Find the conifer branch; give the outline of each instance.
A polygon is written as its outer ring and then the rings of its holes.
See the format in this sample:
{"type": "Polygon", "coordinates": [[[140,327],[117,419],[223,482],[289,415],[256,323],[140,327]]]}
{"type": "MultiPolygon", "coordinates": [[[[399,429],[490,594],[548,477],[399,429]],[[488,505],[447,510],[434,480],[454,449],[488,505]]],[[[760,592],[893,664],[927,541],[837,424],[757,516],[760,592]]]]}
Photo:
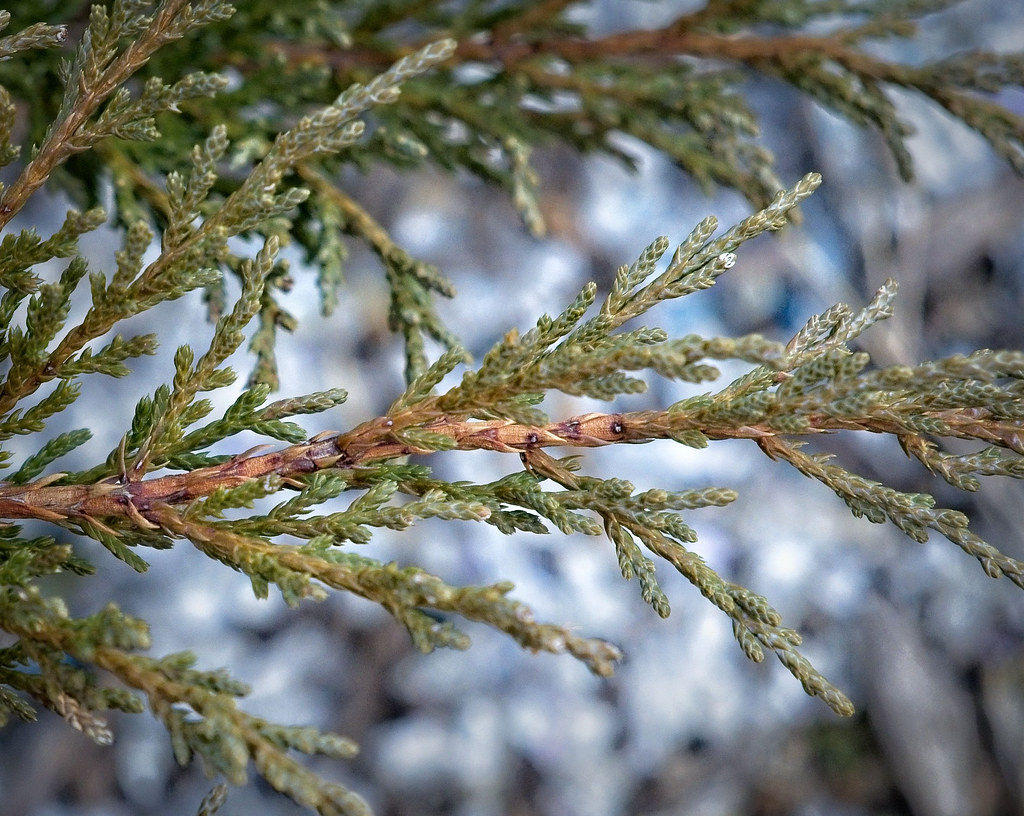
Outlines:
{"type": "MultiPolygon", "coordinates": [[[[7,622],[4,629],[22,637],[24,643],[39,643],[109,673],[130,689],[144,693],[152,711],[167,727],[177,759],[184,765],[198,752],[209,764],[208,770],[221,774],[233,785],[245,785],[250,760],[272,785],[302,805],[321,813],[342,816],[369,816],[370,811],[363,799],[345,788],[319,779],[288,755],[288,749],[340,758],[351,758],[358,751],[353,742],[337,735],[319,733],[309,728],[277,726],[239,710],[235,701],[249,689],[221,672],[204,673],[193,670],[194,658],[185,652],[156,660],[133,654],[131,650],[148,647],[148,630],[143,623],[135,621],[133,630],[126,631],[122,622],[115,625],[116,608],[107,608],[104,620],[108,629],[96,628],[98,637],[83,645],[83,624],[52,608],[40,607],[46,618],[35,617],[30,625],[20,626],[7,622]]],[[[89,699],[87,708],[72,698],[63,698],[53,706],[78,730],[82,730],[103,745],[113,741],[109,729],[99,718],[83,719],[98,701],[89,699]]],[[[141,708],[135,695],[120,693],[108,695],[104,705],[137,712],[141,708]]]]}
{"type": "MultiPolygon", "coordinates": [[[[35,146],[0,193],[0,232],[43,190],[65,192],[77,205],[48,236],[27,227],[0,240],[0,442],[39,434],[76,400],[92,374],[126,377],[131,359],[156,351],[156,336],[115,334],[123,321],[201,289],[213,324],[203,342],[177,348],[169,381],[141,396],[117,446],[79,472],[56,472],[62,456],[89,451],[90,428],[63,430],[21,457],[0,449],[0,519],[42,521],[64,536],[26,538],[17,524],[0,525],[0,628],[14,641],[0,650],[0,721],[34,718],[32,699],[103,745],[115,737],[105,711],[150,709],[166,726],[178,761],[199,759],[234,785],[244,783],[250,763],[271,786],[321,814],[367,814],[363,799],[306,771],[288,752],[349,757],[356,747],[337,735],[269,723],[238,708],[248,688],[223,672],[199,671],[188,653],[149,658],[149,627],[111,603],[80,619],[40,588],[44,576],[94,572],[67,534],[91,539],[139,573],[148,567],[138,548],[165,549],[181,541],[246,576],[261,599],[275,586],[290,606],[345,591],[385,608],[423,652],[470,645],[454,618],[481,622],[528,650],[570,654],[604,677],[622,656],[618,646],[536,618],[505,581],[459,587],[420,567],[384,563],[353,551],[381,529],[405,530],[423,519],[482,522],[502,531],[606,536],[622,574],[660,617],[671,610],[656,569],[664,561],[727,616],[742,652],[756,662],[771,651],[810,693],[844,716],[853,704],[799,653],[800,639],[765,598],[717,573],[700,558],[690,511],[729,505],[738,495],[725,486],[638,490],[626,479],[588,476],[578,455],[557,459],[548,451],[646,443],[698,447],[741,438],[831,490],[856,516],[894,525],[916,542],[940,532],[985,569],[1024,588],[1024,565],[976,536],[964,514],[851,471],[826,452],[837,435],[868,432],[888,437],[930,473],[959,489],[977,491],[986,477],[1024,478],[1024,351],[987,350],[914,364],[877,367],[854,344],[862,332],[893,314],[897,285],[890,279],[862,309],[839,304],[811,318],[787,343],[761,336],[677,337],[636,322],[663,303],[707,289],[734,267],[746,241],[789,224],[822,180],[815,172],[783,190],[739,83],[747,70],[778,78],[884,138],[904,178],[911,172],[907,133],[889,89],[917,91],[984,136],[1017,172],[1024,172],[1024,120],[994,95],[1024,85],[1021,56],[968,53],[913,66],[880,55],[872,40],[914,37],[917,21],[949,0],[896,3],[711,1],[657,29],[593,34],[563,0],[502,3],[241,4],[237,12],[221,0],[115,0],[93,6],[73,57],[57,67],[67,27],[36,23],[0,40],[0,167],[35,146]],[[434,296],[455,294],[440,270],[409,253],[341,180],[350,169],[439,167],[502,188],[532,235],[544,233],[531,151],[549,141],[635,163],[618,134],[646,141],[703,185],[735,187],[756,205],[754,214],[716,236],[717,220],[707,217],[673,250],[662,236],[617,271],[606,293],[589,283],[559,312],[501,336],[475,367],[434,308],[434,296]],[[373,249],[391,293],[390,327],[404,342],[407,385],[381,416],[311,437],[293,417],[330,411],[348,396],[333,386],[265,404],[277,381],[276,333],[298,328],[278,294],[291,280],[278,251],[293,241],[316,269],[324,314],[336,304],[352,239],[373,249]],[[549,394],[609,401],[644,391],[651,375],[701,386],[706,392],[651,410],[610,409],[551,419],[540,407],[549,394]],[[523,468],[488,483],[448,482],[401,458],[460,455],[473,449],[519,455],[523,468]],[[229,360],[248,340],[255,363],[248,383],[218,418],[205,394],[234,386],[229,360]],[[106,261],[85,261],[78,239],[109,222],[121,230],[121,244],[106,261]],[[714,389],[718,361],[743,362],[746,372],[714,389]],[[229,442],[243,432],[274,440],[243,452],[229,442]],[[255,239],[261,250],[246,258],[235,238],[255,239]],[[950,439],[981,446],[951,451],[950,439]],[[43,265],[69,258],[57,273],[43,265]],[[431,362],[429,339],[443,348],[431,362]],[[458,383],[442,385],[464,364],[458,383]]],[[[202,807],[211,814],[223,797],[215,792],[202,807]]]]}
{"type": "MultiPolygon", "coordinates": [[[[345,434],[327,434],[276,452],[238,456],[225,463],[184,473],[139,480],[121,477],[90,485],[52,485],[63,473],[30,484],[0,484],[0,517],[68,521],[99,521],[119,517],[167,527],[162,508],[171,505],[187,505],[218,492],[273,477],[285,482],[325,469],[350,469],[409,455],[425,455],[440,450],[482,450],[527,454],[550,446],[581,448],[667,439],[689,439],[696,433],[705,440],[752,439],[772,458],[787,460],[802,472],[820,479],[851,503],[854,495],[839,476],[827,477],[825,470],[784,441],[789,437],[847,430],[864,430],[898,436],[905,446],[922,442],[907,442],[908,427],[929,424],[951,438],[986,441],[1024,456],[1022,421],[993,420],[988,412],[970,408],[950,409],[914,414],[912,419],[896,416],[885,401],[879,415],[838,416],[811,410],[796,429],[781,431],[775,418],[736,424],[735,408],[713,425],[701,419],[718,413],[713,400],[693,410],[592,413],[541,426],[524,425],[510,420],[453,421],[443,414],[417,426],[396,427],[393,418],[381,417],[345,434]],[[426,444],[419,445],[395,437],[413,427],[421,431],[426,444]]],[[[957,542],[962,521],[943,523],[929,519],[927,524],[957,542]]],[[[1022,581],[1020,565],[1009,559],[1002,570],[1016,582],[1022,581]]],[[[1012,475],[1020,471],[1016,461],[1007,461],[999,471],[1012,475]]],[[[901,515],[884,510],[901,529],[906,526],[901,515]]],[[[1024,377],[1024,362],[1011,363],[1024,377]]]]}

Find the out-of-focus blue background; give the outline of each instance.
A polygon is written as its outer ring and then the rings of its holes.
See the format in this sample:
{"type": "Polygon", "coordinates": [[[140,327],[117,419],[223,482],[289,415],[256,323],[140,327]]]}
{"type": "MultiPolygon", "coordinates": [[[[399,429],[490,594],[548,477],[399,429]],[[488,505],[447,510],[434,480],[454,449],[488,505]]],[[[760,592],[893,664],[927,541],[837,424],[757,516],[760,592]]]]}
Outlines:
{"type": "MultiPolygon", "coordinates": [[[[87,614],[111,598],[153,624],[154,654],[193,648],[203,668],[227,667],[255,689],[246,708],[279,721],[312,724],[357,738],[364,750],[354,762],[312,764],[368,797],[379,816],[541,814],[556,816],[679,815],[1000,816],[1024,811],[1024,595],[1006,580],[993,581],[945,539],[917,545],[895,530],[853,519],[834,495],[739,442],[722,442],[698,452],[668,443],[587,451],[587,472],[630,478],[639,488],[726,485],[741,491],[733,506],[690,513],[700,555],[727,577],[764,594],[805,638],[805,652],[859,707],[854,719],[840,721],[771,658],[759,666],[748,663],[732,638],[729,621],[665,565],[658,570],[674,614],[661,621],[619,575],[610,542],[581,536],[503,537],[481,524],[423,523],[402,534],[381,533],[363,551],[375,557],[420,564],[455,583],[511,579],[538,616],[621,644],[627,658],[612,680],[596,679],[569,657],[527,655],[494,631],[471,625],[472,650],[420,656],[387,614],[355,598],[287,610],[279,600],[255,601],[247,581],[186,546],[146,554],[153,567],[142,577],[98,551],[99,579],[53,585],[61,593],[78,583],[72,611],[87,614]]],[[[878,364],[909,362],[990,346],[1024,347],[1024,186],[978,137],[913,97],[900,95],[900,107],[920,127],[911,144],[919,178],[902,185],[880,143],[778,84],[752,80],[749,89],[786,182],[817,169],[826,183],[803,209],[804,225],[742,247],[736,267],[713,290],[661,308],[646,320],[677,335],[761,333],[785,340],[811,315],[841,300],[858,307],[890,275],[901,282],[896,316],[861,339],[878,364]]],[[[707,198],[656,154],[623,140],[643,161],[635,176],[603,158],[584,161],[558,149],[536,154],[550,236],[541,242],[528,238],[506,200],[491,190],[428,173],[407,177],[381,171],[348,180],[349,187],[414,255],[439,263],[460,292],[442,311],[477,358],[509,327],[528,328],[542,312],[558,312],[590,278],[606,288],[614,272],[660,233],[678,243],[709,212],[728,226],[750,210],[734,193],[707,198]]],[[[197,768],[177,769],[162,729],[146,716],[113,716],[116,744],[99,749],[46,711],[39,723],[0,730],[0,815],[190,814],[210,785],[197,768]]],[[[354,251],[339,312],[323,320],[309,273],[297,266],[287,306],[301,318],[300,330],[281,339],[282,396],[344,386],[351,399],[331,416],[310,418],[308,430],[344,429],[381,412],[401,389],[401,348],[385,330],[386,293],[373,257],[354,251]]],[[[1020,486],[989,481],[978,496],[960,495],[907,460],[890,439],[830,439],[844,466],[904,489],[934,492],[942,505],[968,510],[979,534],[1013,556],[1024,559],[1020,486]]],[[[96,439],[82,454],[99,458],[117,442],[139,397],[170,377],[173,349],[209,336],[198,299],[172,303],[132,328],[160,331],[163,352],[127,378],[83,396],[82,412],[109,416],[110,439],[96,439]]],[[[1018,1],[976,0],[929,20],[908,58],[923,61],[962,48],[1021,49],[1024,21],[1018,1]]],[[[432,456],[434,472],[448,479],[490,479],[519,468],[519,459],[484,452],[432,456]]],[[[299,808],[257,784],[231,793],[223,813],[298,814],[299,808]]],[[[671,4],[602,3],[597,10],[606,26],[657,25],[671,4]]],[[[652,380],[649,394],[620,401],[625,409],[663,406],[691,392],[686,386],[652,380]]],[[[556,399],[547,406],[554,417],[591,410],[596,404],[556,399]]],[[[102,235],[93,241],[96,268],[111,266],[111,243],[102,235]]],[[[1002,100],[1024,113],[1024,94],[1002,100]]]]}

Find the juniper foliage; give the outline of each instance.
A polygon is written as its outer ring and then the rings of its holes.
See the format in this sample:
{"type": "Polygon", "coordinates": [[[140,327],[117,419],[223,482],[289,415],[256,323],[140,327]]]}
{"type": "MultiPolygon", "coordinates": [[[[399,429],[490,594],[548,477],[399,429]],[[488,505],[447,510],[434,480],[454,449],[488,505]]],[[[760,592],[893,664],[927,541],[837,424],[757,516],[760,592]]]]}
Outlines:
{"type": "MultiPolygon", "coordinates": [[[[998,91],[1024,85],[1022,54],[963,53],[915,66],[877,56],[879,40],[913,38],[919,21],[951,0],[713,0],[657,29],[592,34],[578,5],[561,0],[506,2],[248,2],[236,10],[221,0],[118,0],[89,6],[80,0],[23,0],[0,23],[16,32],[0,39],[0,162],[10,168],[0,196],[0,441],[34,434],[39,447],[22,461],[1,448],[0,611],[0,723],[46,706],[101,744],[114,739],[105,711],[150,711],[166,725],[176,758],[243,785],[251,765],[271,786],[321,814],[366,814],[362,798],[306,770],[290,752],[350,757],[356,747],[344,737],[263,721],[238,706],[248,689],[223,672],[199,669],[189,653],[149,657],[149,626],[111,604],[77,618],[39,580],[59,572],[87,578],[106,553],[143,573],[151,550],[184,544],[247,575],[261,598],[274,587],[290,605],[343,590],[382,605],[425,651],[469,646],[457,619],[485,622],[529,650],[571,654],[600,676],[612,673],[619,648],[533,616],[507,583],[458,587],[418,567],[383,563],[354,550],[379,528],[404,529],[425,518],[485,522],[504,532],[606,535],[623,574],[661,617],[671,609],[655,572],[666,561],[730,618],[738,644],[753,661],[773,653],[810,693],[844,716],[852,703],[799,653],[800,639],[764,597],[717,574],[699,556],[690,511],[735,500],[728,487],[638,491],[627,480],[589,476],[580,456],[554,457],[546,450],[661,441],[700,448],[722,439],[745,439],[833,491],[859,517],[893,524],[917,542],[937,531],[980,562],[987,575],[1024,586],[1024,565],[977,537],[963,514],[849,471],[804,444],[839,429],[889,435],[929,471],[964,491],[979,490],[980,477],[1024,475],[1024,352],[986,350],[918,364],[875,367],[853,341],[892,312],[898,284],[889,280],[865,307],[839,305],[811,318],[793,338],[672,336],[636,322],[661,303],[706,289],[735,264],[745,241],[785,226],[822,180],[812,172],[786,190],[740,86],[751,70],[789,83],[837,113],[880,134],[903,178],[912,176],[906,124],[889,93],[894,87],[920,94],[982,134],[1018,173],[1024,171],[1024,119],[999,105],[998,91]],[[606,294],[590,283],[556,316],[543,315],[525,334],[510,330],[474,365],[434,305],[455,292],[441,271],[404,250],[339,181],[346,169],[437,167],[505,190],[531,233],[544,231],[530,151],[553,143],[634,163],[618,135],[627,134],[657,148],[702,185],[736,188],[755,213],[724,232],[708,217],[674,249],[661,237],[617,272],[606,294]],[[335,312],[352,241],[376,252],[390,292],[389,327],[404,339],[407,387],[386,412],[342,433],[309,436],[296,418],[330,410],[347,399],[341,384],[267,403],[278,382],[274,345],[278,332],[301,330],[278,299],[290,280],[280,247],[298,246],[316,273],[324,314],[335,312]],[[46,425],[96,379],[129,376],[132,361],[157,349],[156,336],[116,334],[123,322],[169,300],[204,297],[214,329],[207,348],[178,347],[170,380],[139,400],[119,444],[83,471],[59,471],[61,457],[90,443],[89,428],[47,436],[46,425]],[[706,394],[653,410],[549,418],[538,406],[550,392],[608,400],[645,390],[639,372],[709,386],[706,394]],[[519,454],[523,469],[489,484],[449,483],[401,457],[473,449],[519,454]],[[34,197],[59,190],[76,204],[51,236],[10,224],[34,197]],[[105,224],[118,228],[122,246],[96,270],[79,251],[79,238],[105,224]],[[214,456],[209,448],[246,431],[268,438],[274,447],[214,456]],[[248,341],[253,363],[244,388],[225,361],[248,341]],[[747,362],[748,372],[720,387],[716,359],[747,362]],[[218,418],[203,393],[234,388],[235,402],[218,418]],[[18,520],[45,521],[55,534],[25,538],[18,520]],[[239,235],[263,247],[249,257],[238,254],[239,235]],[[974,441],[975,451],[953,453],[944,440],[974,441]],[[459,384],[439,390],[442,380],[462,366],[459,384]],[[42,267],[64,258],[56,276],[42,267]]],[[[201,807],[215,813],[225,793],[219,787],[201,807]]]]}

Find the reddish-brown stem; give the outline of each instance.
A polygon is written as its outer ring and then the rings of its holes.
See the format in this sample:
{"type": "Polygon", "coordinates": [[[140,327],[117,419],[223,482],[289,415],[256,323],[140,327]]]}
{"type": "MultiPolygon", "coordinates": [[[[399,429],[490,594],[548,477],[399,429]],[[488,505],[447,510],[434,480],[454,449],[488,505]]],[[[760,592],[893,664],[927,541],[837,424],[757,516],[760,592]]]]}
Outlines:
{"type": "MultiPolygon", "coordinates": [[[[90,485],[53,485],[54,476],[24,486],[0,482],[0,519],[34,518],[58,522],[126,516],[144,527],[155,520],[157,507],[183,505],[210,495],[213,491],[276,475],[285,480],[327,468],[352,468],[371,462],[403,456],[432,453],[433,449],[404,440],[393,419],[382,416],[345,433],[317,437],[275,452],[239,456],[221,465],[136,481],[115,477],[90,485]]],[[[457,450],[486,450],[523,453],[549,447],[592,447],[667,438],[684,431],[699,430],[711,439],[769,439],[780,433],[765,423],[736,426],[724,424],[709,425],[685,413],[647,411],[609,414],[591,413],[542,426],[520,425],[509,420],[463,421],[439,416],[416,429],[451,438],[457,450]]],[[[994,420],[976,408],[935,413],[935,417],[950,426],[948,436],[975,439],[1024,452],[1024,433],[1018,423],[994,420]]],[[[844,430],[865,430],[898,436],[908,431],[895,420],[877,417],[845,419],[818,414],[810,416],[807,434],[844,430]]]]}
{"type": "MultiPolygon", "coordinates": [[[[766,62],[795,66],[808,53],[833,61],[856,74],[880,80],[895,80],[898,67],[849,46],[848,39],[840,35],[782,35],[778,36],[728,35],[694,30],[686,26],[687,18],[682,18],[660,29],[631,30],[593,39],[566,36],[531,39],[512,37],[472,38],[462,40],[447,65],[469,62],[500,63],[505,70],[515,71],[520,64],[538,57],[554,57],[573,64],[620,58],[643,59],[666,63],[685,57],[731,61],[753,65],[766,62]]],[[[342,71],[364,68],[370,70],[381,69],[417,46],[411,45],[393,53],[356,47],[343,50],[329,50],[278,41],[270,46],[294,63],[318,62],[342,71]]]]}

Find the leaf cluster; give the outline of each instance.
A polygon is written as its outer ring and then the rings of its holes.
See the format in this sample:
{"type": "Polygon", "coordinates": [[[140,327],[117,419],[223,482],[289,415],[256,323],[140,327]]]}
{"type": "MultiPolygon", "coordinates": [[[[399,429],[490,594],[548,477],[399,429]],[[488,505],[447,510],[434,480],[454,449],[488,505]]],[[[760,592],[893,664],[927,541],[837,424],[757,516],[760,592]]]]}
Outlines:
{"type": "MultiPolygon", "coordinates": [[[[271,0],[243,3],[226,25],[227,3],[203,2],[187,13],[168,3],[165,21],[152,25],[147,3],[118,3],[110,17],[101,5],[87,30],[90,48],[58,71],[59,50],[34,51],[29,72],[23,60],[0,64],[0,84],[9,96],[0,107],[0,137],[12,127],[16,104],[31,103],[30,142],[61,140],[60,162],[52,162],[52,175],[85,209],[103,201],[104,179],[113,182],[115,219],[128,227],[139,219],[180,228],[182,215],[213,212],[297,117],[324,108],[355,83],[366,84],[391,64],[430,42],[453,37],[459,45],[438,70],[386,81],[408,80],[401,105],[376,106],[370,138],[293,159],[281,173],[299,176],[310,197],[256,205],[240,228],[297,240],[317,270],[324,313],[334,310],[348,257],[347,234],[368,245],[381,259],[391,297],[389,323],[404,339],[409,380],[427,367],[427,340],[452,349],[459,343],[437,314],[433,299],[453,295],[452,285],[437,269],[397,246],[377,217],[332,181],[346,167],[366,172],[385,164],[405,171],[427,165],[465,173],[502,188],[535,235],[545,231],[530,154],[537,146],[561,143],[582,154],[602,153],[635,167],[637,156],[623,136],[649,144],[707,189],[717,185],[738,189],[760,208],[782,187],[772,155],[759,140],[761,124],[742,90],[751,74],[783,81],[855,123],[879,132],[905,178],[913,172],[905,141],[914,128],[899,112],[889,91],[899,88],[924,96],[979,132],[1018,170],[1024,169],[1021,118],[998,103],[998,94],[1024,80],[1019,54],[964,53],[916,65],[874,55],[914,37],[921,19],[950,5],[949,0],[925,2],[711,2],[656,29],[593,34],[568,2],[464,3],[427,4],[402,0],[337,4],[300,0],[283,9],[271,0]],[[203,191],[184,209],[168,173],[167,143],[199,144],[222,124],[219,150],[205,153],[203,191]],[[67,80],[76,71],[104,86],[83,99],[67,80]],[[124,47],[132,32],[158,29],[160,36],[124,47]],[[188,34],[189,48],[154,48],[188,34]],[[130,69],[140,87],[114,86],[130,69]]],[[[275,383],[271,350],[274,331],[294,329],[294,319],[276,301],[272,285],[264,294],[258,378],[275,383]]],[[[25,0],[19,14],[64,20],[74,17],[84,3],[25,0]]],[[[12,48],[44,48],[60,43],[60,26],[44,26],[13,38],[12,48]]],[[[206,283],[214,316],[225,296],[219,284],[206,283]]],[[[3,150],[18,154],[9,137],[3,150]]]]}

